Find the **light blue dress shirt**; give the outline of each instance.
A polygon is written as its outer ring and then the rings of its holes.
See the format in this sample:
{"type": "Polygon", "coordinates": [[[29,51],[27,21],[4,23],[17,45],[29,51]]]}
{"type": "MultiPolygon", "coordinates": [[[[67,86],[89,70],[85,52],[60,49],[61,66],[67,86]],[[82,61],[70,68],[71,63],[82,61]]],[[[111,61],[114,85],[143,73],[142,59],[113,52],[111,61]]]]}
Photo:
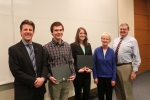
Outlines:
{"type": "MultiPolygon", "coordinates": [[[[28,55],[30,50],[28,46],[26,45],[30,44],[28,43],[22,39],[22,41],[26,48],[28,52],[28,55]]],[[[33,48],[34,51],[33,45],[30,46],[33,48]]],[[[30,43],[31,45],[32,43],[33,42],[30,43]]]]}
{"type": "MultiPolygon", "coordinates": [[[[138,71],[138,68],[141,62],[141,60],[139,52],[138,44],[136,39],[128,35],[127,36],[123,38],[122,42],[119,48],[118,55],[118,64],[125,63],[133,62],[133,71],[135,71],[133,72],[138,71]]],[[[113,45],[113,49],[115,53],[118,44],[120,40],[120,37],[119,37],[115,39],[113,45]]]]}

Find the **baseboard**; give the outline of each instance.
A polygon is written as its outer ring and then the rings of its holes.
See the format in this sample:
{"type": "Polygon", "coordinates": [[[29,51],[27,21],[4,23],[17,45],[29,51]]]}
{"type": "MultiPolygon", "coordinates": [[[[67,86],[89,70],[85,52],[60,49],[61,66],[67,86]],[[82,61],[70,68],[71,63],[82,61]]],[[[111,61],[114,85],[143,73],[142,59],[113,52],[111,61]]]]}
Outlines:
{"type": "Polygon", "coordinates": [[[147,70],[141,73],[137,74],[137,77],[141,76],[142,74],[149,73],[150,71],[150,70],[147,70]]]}
{"type": "MultiPolygon", "coordinates": [[[[90,96],[92,96],[96,94],[97,94],[97,88],[94,88],[90,90],[90,96]]],[[[74,96],[70,97],[69,96],[68,100],[74,100],[74,96]]]]}

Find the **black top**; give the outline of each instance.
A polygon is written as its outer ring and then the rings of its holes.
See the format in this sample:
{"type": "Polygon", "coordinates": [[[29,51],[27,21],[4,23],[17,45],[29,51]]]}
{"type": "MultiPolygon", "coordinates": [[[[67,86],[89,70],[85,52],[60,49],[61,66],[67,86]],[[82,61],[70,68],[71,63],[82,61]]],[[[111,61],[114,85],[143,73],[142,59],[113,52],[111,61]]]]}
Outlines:
{"type": "Polygon", "coordinates": [[[76,72],[80,69],[78,68],[77,67],[77,55],[88,55],[92,55],[92,51],[90,43],[89,42],[88,46],[85,46],[85,54],[84,53],[80,45],[77,45],[73,43],[71,45],[72,53],[74,60],[74,65],[76,72]]]}

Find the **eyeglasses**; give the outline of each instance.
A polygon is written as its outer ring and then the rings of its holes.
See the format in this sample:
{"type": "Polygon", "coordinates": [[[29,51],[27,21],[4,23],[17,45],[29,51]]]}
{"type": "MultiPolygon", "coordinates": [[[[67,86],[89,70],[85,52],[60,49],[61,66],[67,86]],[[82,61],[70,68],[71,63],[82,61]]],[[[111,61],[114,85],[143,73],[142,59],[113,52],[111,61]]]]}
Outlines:
{"type": "Polygon", "coordinates": [[[120,31],[122,30],[125,31],[129,29],[120,29],[120,31]]]}
{"type": "Polygon", "coordinates": [[[107,41],[111,39],[103,38],[101,39],[103,40],[107,40],[107,41]]]}

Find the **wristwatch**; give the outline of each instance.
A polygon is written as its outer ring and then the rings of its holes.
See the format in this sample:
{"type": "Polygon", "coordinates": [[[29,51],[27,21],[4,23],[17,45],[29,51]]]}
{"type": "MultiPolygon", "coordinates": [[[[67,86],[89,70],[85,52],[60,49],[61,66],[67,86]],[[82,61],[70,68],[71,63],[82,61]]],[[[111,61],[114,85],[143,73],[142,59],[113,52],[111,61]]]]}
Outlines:
{"type": "Polygon", "coordinates": [[[137,74],[137,71],[132,71],[136,74],[137,74]]]}

